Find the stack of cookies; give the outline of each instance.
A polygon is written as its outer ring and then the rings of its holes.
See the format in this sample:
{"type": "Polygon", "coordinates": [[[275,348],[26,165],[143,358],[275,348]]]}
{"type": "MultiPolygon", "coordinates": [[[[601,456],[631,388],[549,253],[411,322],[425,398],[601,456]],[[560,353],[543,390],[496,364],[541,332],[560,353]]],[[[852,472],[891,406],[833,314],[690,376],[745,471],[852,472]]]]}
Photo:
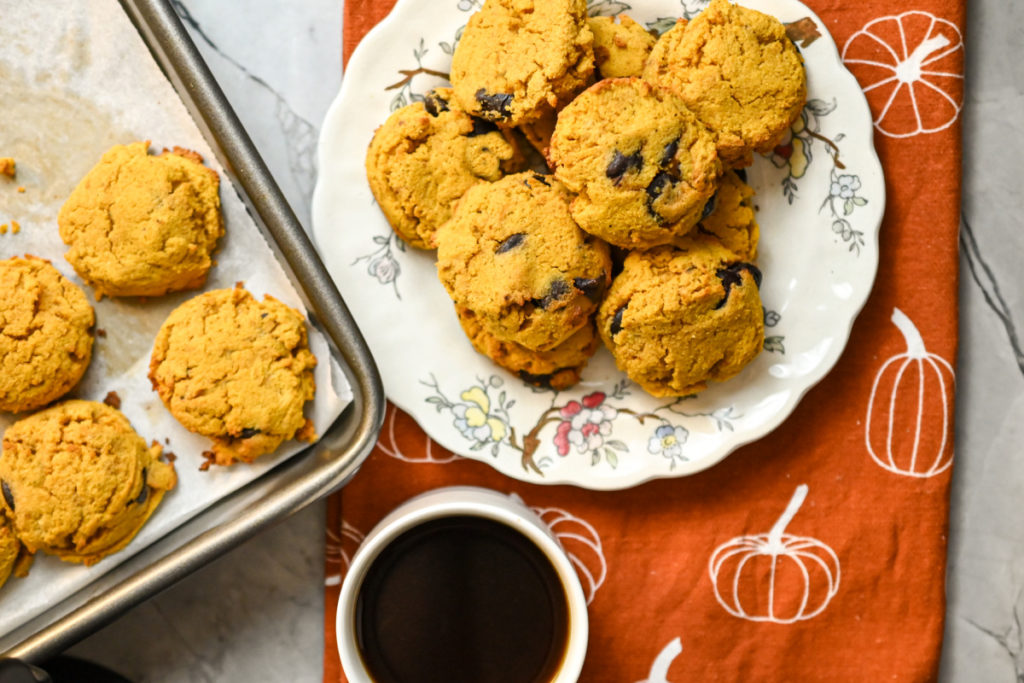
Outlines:
{"type": "Polygon", "coordinates": [[[396,233],[414,247],[437,250],[437,268],[463,328],[477,350],[530,383],[562,389],[574,384],[600,338],[629,377],[654,396],[686,396],[735,375],[757,355],[763,346],[763,313],[759,292],[761,274],[755,263],[759,230],[743,168],[780,141],[806,101],[806,78],[799,53],[776,18],[719,0],[691,21],[681,20],[658,39],[627,16],[587,18],[585,0],[488,0],[469,21],[453,54],[450,89],[440,89],[392,114],[372,139],[366,163],[371,189],[396,233]],[[543,162],[526,167],[530,147],[543,154],[543,162]]]}

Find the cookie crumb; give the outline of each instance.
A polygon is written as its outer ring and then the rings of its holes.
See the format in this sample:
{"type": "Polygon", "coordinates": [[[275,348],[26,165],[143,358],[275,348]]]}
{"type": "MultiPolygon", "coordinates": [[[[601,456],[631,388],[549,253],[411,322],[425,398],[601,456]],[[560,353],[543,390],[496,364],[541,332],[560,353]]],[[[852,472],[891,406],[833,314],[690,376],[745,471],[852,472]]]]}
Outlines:
{"type": "Polygon", "coordinates": [[[121,400],[119,396],[116,391],[110,391],[106,396],[103,401],[103,403],[115,409],[121,409],[121,400]]]}
{"type": "Polygon", "coordinates": [[[21,227],[20,225],[17,221],[13,220],[11,222],[11,230],[12,234],[19,234],[21,227]]]}
{"type": "Polygon", "coordinates": [[[8,229],[8,225],[6,224],[0,224],[0,235],[4,235],[7,233],[8,229]]]}
{"type": "Polygon", "coordinates": [[[18,193],[24,193],[25,191],[25,187],[23,186],[18,186],[16,189],[18,193]]]}
{"type": "Polygon", "coordinates": [[[204,472],[209,470],[211,466],[216,462],[216,455],[212,451],[208,450],[201,454],[205,460],[199,468],[199,471],[204,472]]]}
{"type": "Polygon", "coordinates": [[[163,453],[164,458],[167,462],[172,463],[176,462],[177,456],[173,452],[167,451],[163,453]]]}
{"type": "Polygon", "coordinates": [[[96,328],[95,332],[97,336],[102,338],[106,338],[107,334],[106,330],[102,328],[96,328]]]}
{"type": "Polygon", "coordinates": [[[10,178],[14,178],[16,171],[15,159],[8,157],[0,157],[0,175],[4,175],[10,178]]]}

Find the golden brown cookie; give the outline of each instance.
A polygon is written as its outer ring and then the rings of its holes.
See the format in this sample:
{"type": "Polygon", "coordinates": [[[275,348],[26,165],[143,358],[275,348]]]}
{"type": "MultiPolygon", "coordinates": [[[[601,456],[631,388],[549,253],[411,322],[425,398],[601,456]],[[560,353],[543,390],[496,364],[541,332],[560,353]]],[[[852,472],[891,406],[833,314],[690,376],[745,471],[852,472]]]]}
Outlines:
{"type": "Polygon", "coordinates": [[[0,326],[0,411],[18,412],[37,408],[55,400],[69,391],[78,383],[90,363],[93,340],[91,329],[94,322],[94,312],[83,291],[63,276],[47,261],[32,256],[7,258],[0,264],[0,326]]]}
{"type": "MultiPolygon", "coordinates": [[[[736,171],[729,170],[723,175],[717,192],[713,200],[714,208],[698,225],[698,231],[714,237],[725,247],[743,261],[756,261],[759,236],[759,226],[756,219],[753,203],[754,190],[744,180],[745,174],[742,170],[736,171]]],[[[684,237],[679,243],[685,245],[688,238],[684,237]]]]}
{"type": "Polygon", "coordinates": [[[702,216],[706,204],[716,190],[721,169],[712,135],[696,118],[677,95],[637,78],[604,79],[585,91],[559,113],[547,158],[556,177],[577,195],[572,202],[572,216],[583,229],[615,245],[630,248],[645,248],[668,243],[690,231],[702,216]]]}
{"type": "Polygon", "coordinates": [[[507,173],[522,170],[523,160],[513,139],[500,131],[493,123],[468,115],[453,101],[451,89],[439,88],[426,95],[423,102],[417,102],[395,111],[375,133],[367,152],[366,167],[370,188],[389,223],[397,234],[410,245],[424,249],[436,248],[434,233],[451,215],[454,203],[474,184],[484,181],[495,181],[507,173]]]}
{"type": "Polygon", "coordinates": [[[595,66],[599,78],[609,78],[641,76],[646,61],[657,38],[627,15],[623,14],[617,17],[601,16],[588,18],[588,25],[594,35],[594,44],[595,66]]]}
{"type": "Polygon", "coordinates": [[[578,382],[582,371],[600,344],[594,325],[589,322],[563,342],[549,351],[533,351],[513,342],[503,342],[485,330],[473,312],[463,307],[455,306],[461,326],[476,350],[527,382],[541,387],[562,390],[569,388],[578,382]]]}
{"type": "Polygon", "coordinates": [[[473,312],[484,329],[501,341],[514,342],[532,350],[547,351],[556,347],[589,322],[610,280],[611,267],[607,244],[581,231],[570,215],[568,191],[552,177],[529,172],[506,177],[495,183],[478,185],[470,189],[458,205],[453,218],[439,231],[438,274],[453,301],[473,312]]]}
{"type": "Polygon", "coordinates": [[[102,296],[158,296],[170,292],[199,288],[204,284],[211,264],[211,255],[223,230],[216,172],[202,165],[199,154],[179,148],[154,156],[148,153],[148,141],[112,147],[79,183],[61,209],[58,216],[60,236],[69,249],[65,256],[80,276],[102,296]]]}
{"type": "Polygon", "coordinates": [[[593,71],[593,36],[586,24],[587,0],[486,0],[481,10],[472,15],[455,49],[450,75],[456,100],[471,114],[511,127],[535,120],[547,109],[557,109],[568,101],[589,82],[593,71]]]}
{"type": "Polygon", "coordinates": [[[2,507],[13,523],[17,537],[30,553],[42,551],[67,561],[92,564],[126,546],[157,507],[165,492],[177,484],[173,466],[159,460],[161,449],[156,443],[149,449],[122,413],[104,404],[90,401],[70,400],[27,417],[10,426],[4,434],[0,467],[0,488],[2,492],[2,507]]]}
{"type": "Polygon", "coordinates": [[[22,548],[21,544],[15,536],[13,526],[1,509],[0,512],[0,589],[13,572],[22,548]]]}
{"type": "Polygon", "coordinates": [[[149,377],[165,406],[186,429],[211,438],[214,444],[208,461],[225,466],[238,461],[249,462],[292,438],[308,441],[315,439],[312,422],[303,415],[304,404],[316,393],[313,372],[317,360],[308,347],[307,332],[302,314],[268,295],[260,302],[240,287],[206,292],[185,302],[170,314],[157,335],[151,359],[149,377]]]}
{"type": "Polygon", "coordinates": [[[753,152],[767,153],[775,146],[799,114],[806,101],[806,77],[800,54],[786,35],[784,25],[773,17],[723,0],[712,0],[708,7],[689,23],[681,22],[661,36],[652,51],[644,71],[646,80],[675,90],[704,123],[717,134],[719,153],[724,163],[733,167],[750,165],[753,152]]]}
{"type": "Polygon", "coordinates": [[[623,271],[614,280],[597,318],[598,329],[603,341],[611,351],[619,368],[646,391],[655,396],[683,396],[703,390],[709,381],[723,381],[735,375],[759,353],[763,346],[763,314],[759,293],[760,273],[755,266],[740,261],[713,239],[698,237],[691,240],[686,250],[665,246],[646,251],[634,251],[626,258],[623,271]]]}

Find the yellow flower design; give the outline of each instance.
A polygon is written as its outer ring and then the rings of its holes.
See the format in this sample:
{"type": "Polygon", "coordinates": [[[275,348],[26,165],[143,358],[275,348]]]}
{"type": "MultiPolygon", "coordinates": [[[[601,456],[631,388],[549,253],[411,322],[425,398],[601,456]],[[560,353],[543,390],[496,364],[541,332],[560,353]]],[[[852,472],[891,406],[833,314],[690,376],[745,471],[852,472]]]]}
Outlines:
{"type": "Polygon", "coordinates": [[[452,410],[455,416],[455,426],[468,439],[479,442],[493,441],[498,442],[503,440],[507,431],[507,425],[500,419],[489,415],[490,400],[483,388],[475,386],[460,393],[460,398],[466,402],[455,405],[452,410]]]}

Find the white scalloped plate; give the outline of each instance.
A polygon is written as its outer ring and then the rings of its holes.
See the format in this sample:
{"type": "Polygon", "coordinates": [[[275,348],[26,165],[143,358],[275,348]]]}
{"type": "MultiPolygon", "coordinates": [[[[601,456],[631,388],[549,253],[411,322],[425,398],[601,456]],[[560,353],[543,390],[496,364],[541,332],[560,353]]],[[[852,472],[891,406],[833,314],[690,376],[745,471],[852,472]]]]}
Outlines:
{"type": "MultiPolygon", "coordinates": [[[[770,432],[790,414],[802,396],[832,368],[845,347],[853,321],[870,293],[878,263],[878,233],[885,203],[882,169],[874,150],[872,119],[860,87],[844,66],[822,21],[797,0],[744,0],[741,4],[769,13],[788,23],[808,18],[822,35],[802,50],[808,74],[809,103],[791,138],[770,157],[757,158],[747,177],[755,190],[761,233],[759,265],[765,274],[761,292],[766,314],[766,350],[741,374],[694,397],[674,401],[650,397],[624,377],[604,348],[593,358],[577,387],[561,393],[536,390],[476,353],[460,329],[451,302],[436,277],[435,254],[407,248],[392,234],[367,185],[363,161],[372,133],[392,111],[446,81],[430,72],[449,72],[451,47],[480,0],[400,0],[392,13],[367,35],[351,59],[340,93],[327,114],[319,141],[319,176],[313,200],[313,232],[326,263],[372,349],[390,399],[413,416],[431,437],[453,452],[488,463],[509,476],[535,483],[567,483],[593,489],[622,489],[653,478],[689,475],[712,466],[738,447],[770,432]]],[[[707,3],[700,0],[593,0],[592,13],[626,12],[645,25],[670,26],[671,18],[694,13],[707,3]]]]}

